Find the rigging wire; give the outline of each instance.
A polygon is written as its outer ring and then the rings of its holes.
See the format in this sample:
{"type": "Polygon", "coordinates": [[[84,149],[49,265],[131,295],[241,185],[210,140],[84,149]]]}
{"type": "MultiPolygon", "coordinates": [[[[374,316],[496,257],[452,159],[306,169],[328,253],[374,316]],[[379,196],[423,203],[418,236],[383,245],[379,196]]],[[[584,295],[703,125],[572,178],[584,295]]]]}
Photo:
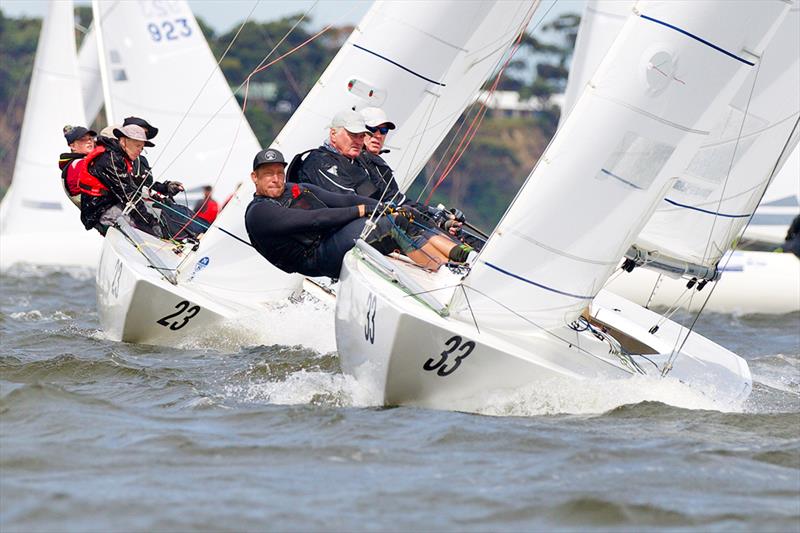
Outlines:
{"type": "MultiPolygon", "coordinates": [[[[538,3],[534,3],[521,24],[517,37],[506,61],[500,68],[490,89],[488,94],[479,107],[472,107],[477,111],[470,111],[475,113],[469,126],[456,149],[452,154],[441,175],[429,193],[424,203],[428,204],[436,190],[446,178],[461,158],[477,132],[485,115],[490,100],[497,88],[505,70],[518,49],[536,10],[538,3]]],[[[421,199],[450,149],[459,135],[464,126],[469,120],[469,112],[460,125],[455,135],[452,136],[451,140],[419,195],[417,201],[421,199]]],[[[555,0],[548,8],[543,15],[529,32],[534,32],[545,19],[549,13],[559,0],[555,0]]],[[[502,61],[502,55],[498,61],[498,66],[502,61]]]]}

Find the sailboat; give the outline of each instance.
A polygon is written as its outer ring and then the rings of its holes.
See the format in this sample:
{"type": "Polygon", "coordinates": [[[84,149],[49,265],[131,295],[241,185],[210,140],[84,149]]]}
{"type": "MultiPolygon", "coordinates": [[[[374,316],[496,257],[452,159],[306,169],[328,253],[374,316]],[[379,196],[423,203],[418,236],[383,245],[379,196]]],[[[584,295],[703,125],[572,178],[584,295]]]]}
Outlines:
{"type": "Polygon", "coordinates": [[[718,398],[740,402],[751,392],[751,376],[745,360],[707,339],[602,288],[680,174],[686,168],[753,70],[788,10],[786,2],[641,2],[636,5],[595,75],[470,268],[443,269],[430,273],[400,260],[379,255],[361,240],[345,259],[336,305],[336,338],[342,369],[381,394],[384,403],[458,410],[488,391],[546,382],[551,379],[578,380],[669,375],[718,398]]]}
{"type": "MultiPolygon", "coordinates": [[[[749,245],[770,249],[780,246],[789,224],[798,213],[796,193],[798,171],[789,160],[785,168],[775,165],[787,159],[780,154],[796,151],[797,137],[785,145],[800,109],[797,81],[800,77],[796,50],[800,44],[800,8],[795,5],[768,49],[758,71],[731,103],[731,108],[662,202],[641,238],[650,242],[636,244],[663,261],[643,261],[644,265],[631,273],[621,272],[611,278],[607,286],[612,291],[642,305],[699,309],[721,312],[782,313],[800,310],[800,262],[793,255],[741,250],[722,255],[733,244],[763,195],[762,208],[752,219],[759,223],[744,237],[749,245]],[[710,288],[698,293],[690,288],[706,286],[702,281],[675,268],[675,261],[708,269],[718,265],[721,276],[710,288]],[[667,270],[662,263],[666,257],[674,260],[667,270]],[[749,117],[743,126],[741,117],[746,108],[749,117]],[[779,172],[772,183],[773,170],[779,172]],[[713,237],[703,241],[713,230],[713,237]]],[[[602,56],[622,27],[624,11],[631,9],[635,2],[593,0],[587,3],[579,34],[565,99],[565,114],[569,113],[577,91],[588,83],[602,56]]]]}
{"type": "Polygon", "coordinates": [[[65,125],[86,125],[77,62],[75,41],[73,4],[71,0],[50,3],[42,25],[28,95],[11,186],[0,204],[0,271],[21,263],[36,265],[94,267],[97,263],[103,238],[94,232],[87,232],[80,221],[79,214],[64,192],[57,165],[58,154],[67,150],[62,130],[65,125]]]}
{"type": "MultiPolygon", "coordinates": [[[[382,107],[400,127],[391,138],[390,152],[387,157],[403,190],[409,185],[485,81],[532,16],[537,5],[519,1],[466,3],[451,0],[436,2],[375,2],[271,146],[290,156],[321,144],[332,114],[344,108],[382,107]],[[441,21],[457,19],[460,24],[443,26],[441,21]]],[[[235,174],[244,184],[202,239],[198,250],[177,250],[129,227],[109,232],[97,278],[99,312],[104,329],[111,338],[132,342],[176,345],[208,326],[264,310],[266,305],[282,301],[301,290],[303,278],[277,271],[251,248],[244,226],[244,211],[252,196],[253,186],[249,178],[249,166],[257,149],[253,148],[235,161],[249,165],[235,174]]],[[[151,35],[133,33],[142,24],[129,24],[137,14],[133,8],[123,19],[130,28],[126,39],[152,39],[151,35]]],[[[103,14],[101,29],[104,36],[111,13],[103,14]]],[[[108,61],[112,47],[106,46],[107,68],[114,68],[108,61]]]]}

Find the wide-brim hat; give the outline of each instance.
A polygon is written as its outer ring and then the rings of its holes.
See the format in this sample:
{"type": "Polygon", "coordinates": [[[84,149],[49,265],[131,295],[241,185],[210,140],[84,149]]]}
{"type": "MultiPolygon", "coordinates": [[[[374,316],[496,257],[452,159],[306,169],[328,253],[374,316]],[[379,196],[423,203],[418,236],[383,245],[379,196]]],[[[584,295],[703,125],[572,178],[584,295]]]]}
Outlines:
{"type": "Polygon", "coordinates": [[[285,167],[287,164],[282,153],[275,149],[269,148],[260,151],[256,155],[253,162],[253,170],[262,165],[276,163],[281,164],[285,167]]]}
{"type": "Polygon", "coordinates": [[[143,127],[133,124],[128,125],[124,125],[120,128],[115,128],[113,131],[114,135],[119,139],[125,137],[133,140],[144,141],[144,145],[148,147],[156,146],[148,140],[146,132],[143,127]]]}
{"type": "Polygon", "coordinates": [[[388,120],[387,116],[383,109],[376,107],[368,107],[361,110],[361,115],[363,116],[366,126],[376,128],[384,123],[389,130],[397,129],[394,123],[388,120]]]}
{"type": "Polygon", "coordinates": [[[334,116],[330,124],[329,128],[337,128],[341,127],[354,134],[365,133],[369,133],[362,114],[350,109],[347,109],[339,112],[334,116]]]}
{"type": "Polygon", "coordinates": [[[136,125],[141,127],[145,130],[148,141],[152,139],[157,135],[159,130],[155,127],[151,125],[145,120],[141,118],[132,116],[124,119],[123,126],[132,125],[130,124],[136,125]]]}

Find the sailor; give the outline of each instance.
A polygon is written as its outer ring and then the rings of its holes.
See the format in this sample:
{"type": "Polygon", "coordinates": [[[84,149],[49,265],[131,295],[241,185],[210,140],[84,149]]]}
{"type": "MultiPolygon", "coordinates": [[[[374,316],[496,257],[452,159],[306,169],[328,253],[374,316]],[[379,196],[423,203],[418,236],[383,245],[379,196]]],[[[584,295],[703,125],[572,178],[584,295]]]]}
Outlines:
{"type": "MultiPolygon", "coordinates": [[[[338,277],[344,256],[354,245],[364,228],[368,217],[378,203],[373,199],[355,194],[334,193],[312,184],[287,183],[285,173],[286,162],[281,152],[271,148],[260,151],[254,159],[251,177],[257,190],[245,213],[245,224],[251,242],[257,251],[275,266],[286,272],[314,276],[338,277]]],[[[423,267],[435,269],[448,261],[448,252],[457,245],[445,237],[440,235],[416,241],[403,234],[402,227],[409,221],[395,214],[394,216],[377,218],[375,227],[366,241],[385,255],[399,249],[423,267]]]]}
{"type": "Polygon", "coordinates": [[[197,218],[201,219],[210,224],[217,218],[219,211],[219,207],[217,202],[212,197],[213,188],[209,185],[203,186],[203,198],[196,203],[193,210],[196,214],[197,218]]]}
{"type": "Polygon", "coordinates": [[[384,192],[374,184],[363,159],[359,157],[362,151],[368,130],[361,113],[348,109],[335,114],[329,126],[328,137],[320,147],[298,155],[292,162],[289,172],[290,178],[302,183],[311,183],[331,192],[360,195],[378,200],[384,192]],[[304,161],[301,157],[306,154],[304,161]]]}
{"type": "Polygon", "coordinates": [[[368,130],[363,151],[359,156],[362,160],[370,175],[371,180],[380,192],[383,198],[400,206],[406,201],[406,197],[399,192],[399,188],[394,178],[392,170],[381,155],[390,151],[384,147],[388,133],[396,128],[395,124],[389,120],[386,114],[381,108],[370,107],[360,110],[365,121],[365,125],[368,130]]]}
{"type": "Polygon", "coordinates": [[[161,194],[171,196],[184,189],[181,183],[167,181],[162,183],[153,181],[149,166],[144,158],[140,157],[143,148],[155,146],[147,137],[145,129],[138,125],[131,124],[113,129],[114,139],[101,135],[98,140],[100,145],[86,157],[86,168],[79,178],[79,187],[81,191],[81,219],[87,230],[95,228],[104,235],[109,227],[121,216],[125,205],[131,202],[132,208],[127,218],[131,225],[161,238],[163,233],[157,219],[148,209],[142,200],[142,188],[146,187],[161,194]]]}
{"type": "Polygon", "coordinates": [[[793,220],[789,228],[788,228],[784,243],[782,248],[784,252],[789,252],[793,253],[798,257],[800,257],[800,215],[797,215],[793,220]]]}
{"type": "Polygon", "coordinates": [[[75,127],[68,125],[63,127],[63,133],[71,152],[62,153],[59,158],[59,167],[61,171],[62,184],[66,193],[74,204],[80,208],[80,191],[78,187],[78,178],[81,168],[85,163],[84,157],[95,149],[95,132],[85,127],[79,126],[75,127]]]}

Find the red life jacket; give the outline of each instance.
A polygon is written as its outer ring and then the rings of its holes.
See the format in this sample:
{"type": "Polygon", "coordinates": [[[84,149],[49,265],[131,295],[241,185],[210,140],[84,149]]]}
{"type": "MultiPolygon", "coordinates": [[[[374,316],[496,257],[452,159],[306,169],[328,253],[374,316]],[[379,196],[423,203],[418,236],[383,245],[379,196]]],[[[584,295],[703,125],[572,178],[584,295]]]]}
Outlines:
{"type": "MultiPolygon", "coordinates": [[[[96,158],[106,151],[104,145],[98,145],[93,151],[86,155],[79,170],[78,187],[81,193],[93,196],[101,196],[106,195],[109,188],[96,177],[89,172],[89,167],[96,158]]],[[[124,159],[128,173],[132,171],[132,164],[126,157],[124,159]]]]}

